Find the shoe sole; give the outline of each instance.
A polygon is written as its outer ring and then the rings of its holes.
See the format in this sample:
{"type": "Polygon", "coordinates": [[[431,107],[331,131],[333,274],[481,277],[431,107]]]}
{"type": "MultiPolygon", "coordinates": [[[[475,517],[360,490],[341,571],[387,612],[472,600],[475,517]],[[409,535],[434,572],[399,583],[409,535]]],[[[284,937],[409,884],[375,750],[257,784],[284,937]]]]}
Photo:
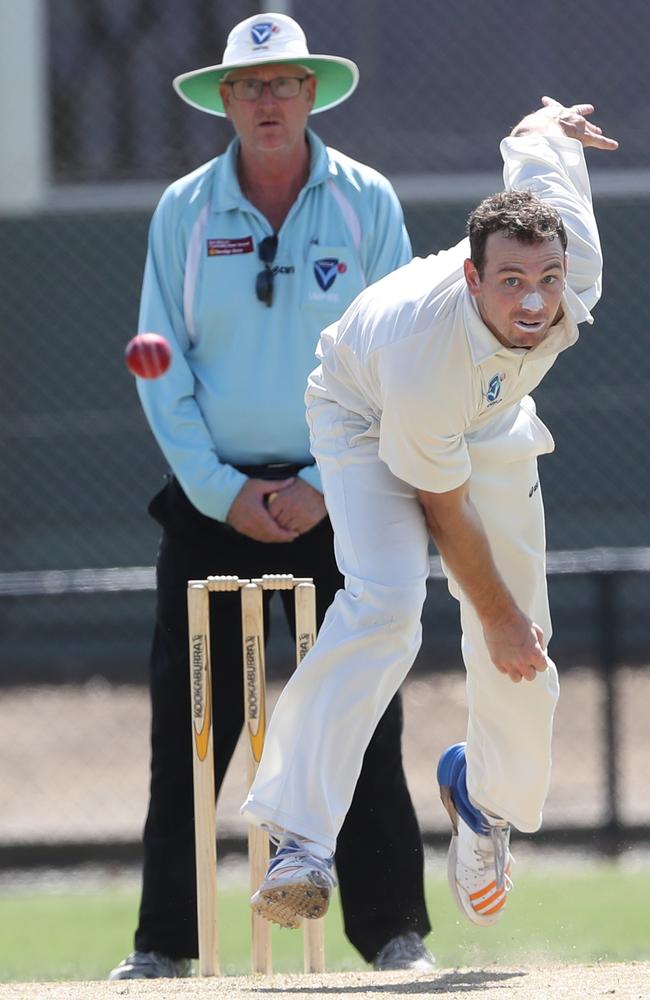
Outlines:
{"type": "Polygon", "coordinates": [[[294,883],[296,884],[261,889],[253,896],[251,903],[253,910],[263,918],[286,928],[295,929],[302,925],[302,918],[317,919],[323,916],[328,911],[330,895],[329,890],[316,887],[310,883],[294,883]]]}
{"type": "Polygon", "coordinates": [[[435,962],[424,958],[400,962],[394,962],[386,964],[378,963],[373,964],[373,970],[382,972],[391,971],[432,972],[437,971],[435,962]]]}

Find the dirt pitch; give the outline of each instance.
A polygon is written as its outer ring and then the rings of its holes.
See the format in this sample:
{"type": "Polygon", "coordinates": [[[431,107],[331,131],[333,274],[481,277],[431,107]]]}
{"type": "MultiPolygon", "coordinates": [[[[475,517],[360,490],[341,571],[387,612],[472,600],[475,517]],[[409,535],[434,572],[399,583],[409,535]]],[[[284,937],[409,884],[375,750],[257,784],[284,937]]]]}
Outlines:
{"type": "Polygon", "coordinates": [[[21,983],[0,985],[0,1000],[177,1000],[263,1000],[298,1000],[302,997],[312,1000],[393,1000],[413,996],[430,996],[440,1000],[452,1000],[474,996],[483,1000],[595,1000],[602,998],[645,1000],[650,996],[650,963],[629,963],[535,967],[496,967],[448,970],[416,976],[411,973],[372,973],[368,972],[336,973],[315,976],[279,975],[268,977],[235,977],[207,979],[162,980],[143,982],[21,983]]]}

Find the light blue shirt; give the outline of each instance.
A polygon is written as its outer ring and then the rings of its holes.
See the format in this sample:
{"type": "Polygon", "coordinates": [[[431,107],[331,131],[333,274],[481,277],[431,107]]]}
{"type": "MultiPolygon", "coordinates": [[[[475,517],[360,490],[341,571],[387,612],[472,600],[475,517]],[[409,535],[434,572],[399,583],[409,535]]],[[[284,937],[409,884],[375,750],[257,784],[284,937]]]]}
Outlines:
{"type": "Polygon", "coordinates": [[[236,174],[239,139],[232,140],[225,153],[172,184],[163,194],[151,222],[138,329],[163,334],[172,346],[172,367],[156,380],[137,379],[138,392],[151,429],[167,461],[194,506],[204,514],[222,521],[247,477],[232,466],[286,462],[304,465],[299,475],[320,490],[319,474],[311,458],[303,398],[321,330],[336,320],[362,289],[411,259],[411,249],[399,203],[389,182],[380,173],[325,146],[313,132],[307,131],[311,152],[310,176],[279,230],[272,307],[258,301],[255,290],[256,276],[263,267],[256,251],[260,241],[273,232],[268,220],[243,195],[236,174]]]}

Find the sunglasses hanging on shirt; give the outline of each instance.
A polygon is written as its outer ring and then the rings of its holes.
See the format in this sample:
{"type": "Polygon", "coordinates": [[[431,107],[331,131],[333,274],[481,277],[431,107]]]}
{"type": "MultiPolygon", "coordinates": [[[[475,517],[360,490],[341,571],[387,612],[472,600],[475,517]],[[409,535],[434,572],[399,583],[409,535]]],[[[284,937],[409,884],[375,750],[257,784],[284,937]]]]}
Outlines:
{"type": "Polygon", "coordinates": [[[264,269],[257,274],[256,281],[256,294],[259,301],[266,304],[267,307],[271,307],[273,302],[274,284],[274,272],[271,266],[275,258],[278,244],[278,238],[276,234],[266,237],[257,246],[259,260],[264,264],[264,269]]]}

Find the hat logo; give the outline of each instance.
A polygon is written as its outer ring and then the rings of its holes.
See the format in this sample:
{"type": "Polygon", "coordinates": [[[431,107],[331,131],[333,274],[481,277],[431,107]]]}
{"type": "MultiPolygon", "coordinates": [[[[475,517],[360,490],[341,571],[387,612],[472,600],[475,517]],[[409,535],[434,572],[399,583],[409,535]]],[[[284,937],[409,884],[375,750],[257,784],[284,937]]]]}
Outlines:
{"type": "Polygon", "coordinates": [[[254,45],[261,45],[268,41],[272,33],[278,30],[277,26],[270,22],[261,22],[252,26],[251,31],[252,40],[254,45]]]}

